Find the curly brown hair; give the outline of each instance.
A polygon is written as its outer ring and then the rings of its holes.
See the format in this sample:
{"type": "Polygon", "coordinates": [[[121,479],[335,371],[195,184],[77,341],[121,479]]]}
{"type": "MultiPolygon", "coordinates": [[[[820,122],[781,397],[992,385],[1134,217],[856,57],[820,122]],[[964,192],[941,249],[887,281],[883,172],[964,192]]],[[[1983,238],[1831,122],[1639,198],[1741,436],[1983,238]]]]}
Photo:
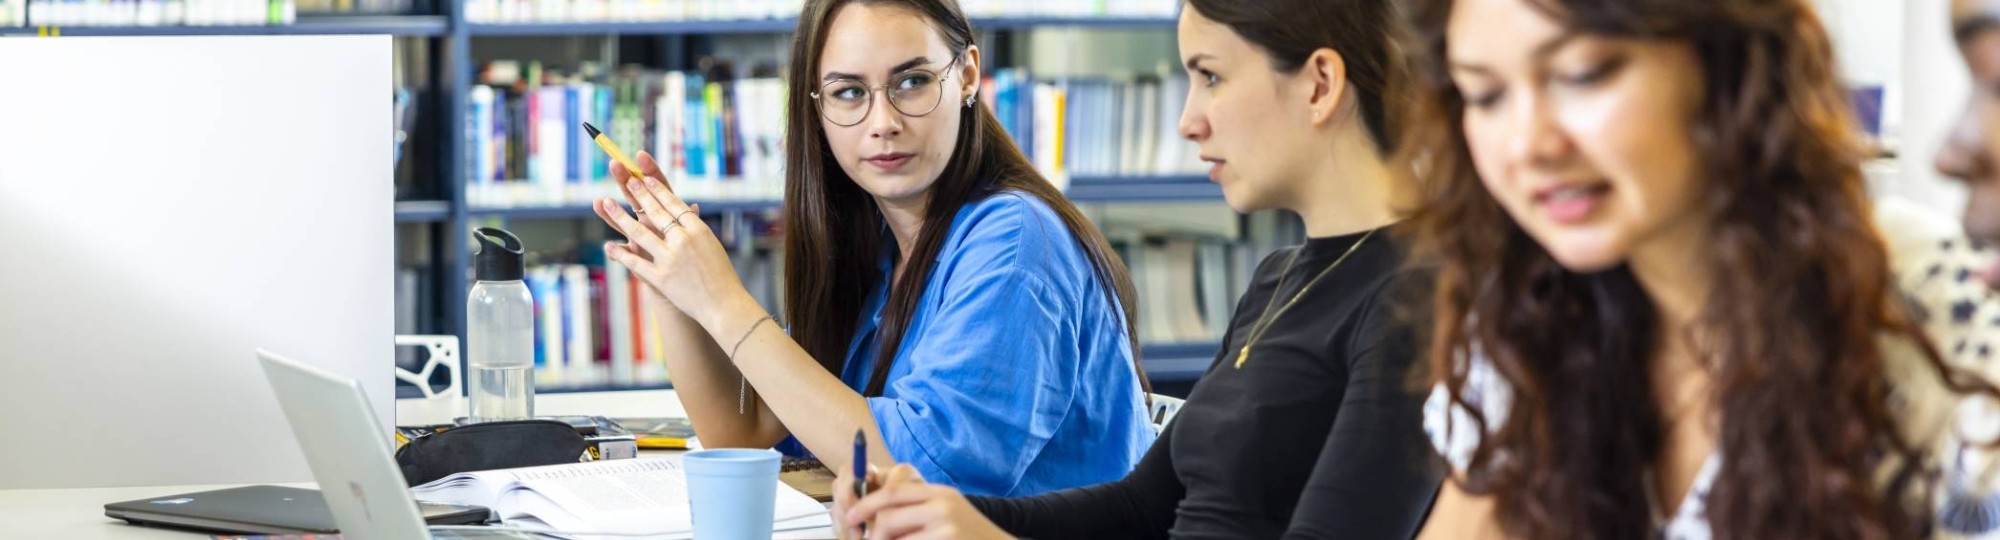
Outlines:
{"type": "MultiPolygon", "coordinates": [[[[1907,338],[1954,391],[1993,393],[1992,386],[1947,365],[1894,290],[1887,248],[1873,227],[1861,167],[1864,159],[1824,28],[1807,0],[1522,0],[1574,32],[1608,37],[1686,42],[1697,52],[1705,95],[1691,123],[1704,188],[1693,208],[1710,227],[1709,251],[1693,262],[1717,277],[1692,327],[1701,330],[1711,378],[1709,398],[1720,420],[1716,451],[1725,458],[1704,507],[1716,538],[1904,538],[1925,534],[1931,523],[1924,496],[1936,481],[1889,409],[1883,336],[1907,338]]],[[[1409,0],[1414,95],[1400,159],[1421,175],[1421,200],[1413,215],[1419,256],[1439,266],[1427,377],[1474,417],[1474,429],[1486,434],[1458,482],[1466,492],[1493,496],[1496,518],[1507,533],[1524,538],[1643,538],[1652,534],[1645,475],[1661,453],[1663,417],[1654,396],[1649,362],[1665,344],[1657,312],[1628,266],[1589,273],[1567,270],[1511,219],[1479,181],[1460,120],[1467,104],[1448,76],[1445,31],[1454,0],[1409,0]],[[1516,396],[1496,430],[1465,397],[1474,344],[1516,396]]]]}

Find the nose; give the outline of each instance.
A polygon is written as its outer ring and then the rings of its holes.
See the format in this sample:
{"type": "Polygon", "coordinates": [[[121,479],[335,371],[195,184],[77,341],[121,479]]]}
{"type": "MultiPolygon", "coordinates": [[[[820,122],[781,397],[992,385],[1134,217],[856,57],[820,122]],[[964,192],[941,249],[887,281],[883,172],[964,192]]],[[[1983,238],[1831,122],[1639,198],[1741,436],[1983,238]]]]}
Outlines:
{"type": "Polygon", "coordinates": [[[1212,129],[1205,116],[1205,111],[1201,110],[1195,100],[1191,90],[1189,95],[1184,99],[1184,107],[1177,127],[1181,136],[1188,141],[1201,142],[1210,137],[1212,129]]]}
{"type": "Polygon", "coordinates": [[[879,89],[870,93],[870,110],[864,123],[869,136],[876,139],[893,138],[900,134],[904,128],[904,119],[899,111],[889,103],[888,91],[879,89]]]}
{"type": "Polygon", "coordinates": [[[1539,92],[1519,92],[1519,97],[1513,104],[1507,135],[1507,154],[1515,163],[1525,165],[1546,165],[1563,157],[1573,150],[1573,145],[1556,118],[1554,108],[1545,95],[1539,92]]]}
{"type": "Polygon", "coordinates": [[[1934,159],[1934,166],[1940,174],[1964,181],[1973,181],[1993,172],[1993,159],[1989,147],[1987,134],[1983,132],[1981,121],[1986,112],[1978,96],[1968,98],[1964,109],[1952,126],[1934,159]]]}

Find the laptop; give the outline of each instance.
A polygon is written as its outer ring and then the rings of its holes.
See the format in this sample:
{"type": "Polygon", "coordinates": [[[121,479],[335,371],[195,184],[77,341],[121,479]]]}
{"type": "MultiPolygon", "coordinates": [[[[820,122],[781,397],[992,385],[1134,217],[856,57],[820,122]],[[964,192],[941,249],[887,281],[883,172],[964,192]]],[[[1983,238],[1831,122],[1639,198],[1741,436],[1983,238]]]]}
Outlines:
{"type": "MultiPolygon", "coordinates": [[[[390,444],[380,431],[360,387],[353,381],[281,359],[267,360],[266,370],[320,485],[344,491],[330,501],[317,490],[262,485],[174,495],[106,504],[105,515],[134,524],[237,534],[311,534],[374,530],[376,526],[423,531],[424,524],[467,525],[487,522],[491,513],[484,507],[415,502],[406,491],[404,481],[387,450],[390,444]],[[361,519],[352,523],[339,519],[342,512],[357,512],[361,519]]],[[[349,538],[412,537],[349,532],[349,538]]]]}
{"type": "MultiPolygon", "coordinates": [[[[536,539],[550,536],[531,532],[502,530],[483,531],[473,530],[430,531],[425,516],[438,505],[420,505],[412,496],[389,450],[391,443],[377,421],[358,382],[259,349],[258,358],[320,487],[321,499],[342,536],[354,540],[491,539],[495,538],[536,539]]],[[[474,522],[484,522],[488,513],[481,507],[474,522]]],[[[273,512],[282,514],[287,507],[280,505],[273,512]]]]}
{"type": "MultiPolygon", "coordinates": [[[[105,504],[105,515],[135,524],[196,530],[204,532],[240,534],[321,534],[338,532],[339,528],[321,493],[316,490],[277,486],[258,485],[105,504]]],[[[478,524],[487,521],[489,511],[482,507],[420,503],[422,514],[428,523],[436,525],[478,524]]]]}

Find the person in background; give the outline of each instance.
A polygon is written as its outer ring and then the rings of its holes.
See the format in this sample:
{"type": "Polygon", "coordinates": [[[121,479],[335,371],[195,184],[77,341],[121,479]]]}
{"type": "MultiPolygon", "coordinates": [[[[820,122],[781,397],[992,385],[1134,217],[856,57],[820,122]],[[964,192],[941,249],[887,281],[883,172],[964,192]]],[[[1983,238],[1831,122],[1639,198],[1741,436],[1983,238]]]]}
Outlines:
{"type": "MultiPolygon", "coordinates": [[[[1964,234],[1986,245],[2000,243],[2000,0],[1954,0],[1949,4],[1952,34],[1973,81],[1973,91],[1965,98],[1963,111],[1952,125],[1935,160],[1935,167],[1943,175],[1960,180],[1969,192],[1963,216],[1964,234]]],[[[2000,286],[2000,266],[1990,253],[1976,257],[1970,269],[1990,286],[2000,286]]]]}
{"type": "Polygon", "coordinates": [[[1180,51],[1192,83],[1180,123],[1181,134],[1196,143],[1230,206],[1241,212],[1283,208],[1301,216],[1309,238],[1305,245],[1276,251],[1261,263],[1236,309],[1222,350],[1157,443],[1133,472],[1119,481],[1027,498],[967,497],[949,486],[925,484],[929,474],[901,465],[878,477],[882,486],[857,503],[850,494],[851,475],[837,481],[835,514],[847,536],[871,520],[870,538],[1302,538],[1409,539],[1422,519],[1442,478],[1420,431],[1421,394],[1408,387],[1408,371],[1417,356],[1415,329],[1400,308],[1425,297],[1429,274],[1408,266],[1392,203],[1397,185],[1408,180],[1384,161],[1399,132],[1393,113],[1405,76],[1393,45],[1397,21],[1392,3],[1375,0],[1192,0],[1182,7],[1178,32],[1180,51]]]}
{"type": "Polygon", "coordinates": [[[702,443],[708,447],[772,447],[846,469],[857,427],[866,432],[873,464],[910,463],[929,478],[981,495],[1028,495],[1116,479],[1129,471],[1155,437],[1146,415],[1146,384],[1134,350],[1135,300],[1130,277],[1104,238],[1059,191],[1037,173],[986,108],[975,103],[983,59],[967,19],[952,0],[811,0],[804,5],[790,57],[786,145],[784,324],[780,325],[746,292],[723,247],[695,209],[671,192],[649,156],[639,156],[645,179],[611,167],[637,212],[629,214],[611,198],[597,201],[598,214],[629,240],[605,249],[649,285],[648,302],[665,314],[660,325],[676,390],[702,443]]]}
{"type": "Polygon", "coordinates": [[[1807,0],[1417,0],[1411,4],[1417,96],[1402,159],[1425,171],[1416,250],[1440,264],[1428,368],[1434,388],[1425,410],[1425,430],[1453,469],[1422,532],[1422,538],[1894,538],[1977,536],[1995,532],[1990,470],[1994,389],[1964,350],[1939,349],[1941,327],[1959,316],[1909,301],[1903,288],[1953,276],[1897,274],[1865,190],[1856,125],[1836,75],[1829,37],[1807,0]]]}

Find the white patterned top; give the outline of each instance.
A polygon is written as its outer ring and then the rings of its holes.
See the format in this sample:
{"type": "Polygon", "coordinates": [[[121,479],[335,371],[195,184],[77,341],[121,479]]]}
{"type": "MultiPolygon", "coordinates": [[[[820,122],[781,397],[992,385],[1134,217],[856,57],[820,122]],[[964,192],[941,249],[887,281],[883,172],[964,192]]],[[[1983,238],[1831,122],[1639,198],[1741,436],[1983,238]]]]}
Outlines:
{"type": "MultiPolygon", "coordinates": [[[[1931,441],[1926,467],[1942,468],[1944,483],[1932,499],[1938,524],[1933,539],[2000,539],[2000,467],[1994,467],[1996,453],[1979,445],[2000,436],[2000,405],[1984,398],[1967,399],[1945,389],[1911,343],[1884,339],[1884,350],[1889,352],[1890,406],[1911,441],[1931,441]]],[[[1940,223],[1910,206],[1892,201],[1877,205],[1876,223],[1889,245],[1899,288],[1911,301],[1926,330],[1948,361],[1986,377],[1990,381],[2000,381],[2000,334],[2000,299],[1974,276],[1980,267],[1993,261],[1991,253],[1959,236],[1955,223],[1940,223]]],[[[1464,472],[1481,438],[1468,411],[1451,403],[1445,387],[1434,388],[1424,406],[1424,429],[1436,448],[1456,472],[1464,472]]],[[[1673,516],[1654,516],[1655,537],[1667,540],[1708,540],[1711,536],[1705,505],[1723,458],[1718,452],[1706,460],[1684,498],[1673,506],[1673,516]]],[[[1475,346],[1466,373],[1465,402],[1480,409],[1492,430],[1503,424],[1513,402],[1513,390],[1475,346]]]]}

